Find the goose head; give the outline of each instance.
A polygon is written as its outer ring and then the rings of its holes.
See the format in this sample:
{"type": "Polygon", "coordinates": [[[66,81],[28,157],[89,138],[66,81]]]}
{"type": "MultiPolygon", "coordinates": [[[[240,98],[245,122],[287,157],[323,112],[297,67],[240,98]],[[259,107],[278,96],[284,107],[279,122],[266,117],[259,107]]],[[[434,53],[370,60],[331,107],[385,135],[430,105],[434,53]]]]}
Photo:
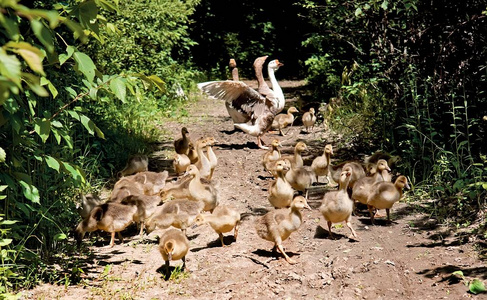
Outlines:
{"type": "Polygon", "coordinates": [[[308,204],[306,198],[302,196],[298,196],[294,198],[291,204],[291,207],[294,207],[298,209],[302,209],[305,208],[311,210],[311,208],[308,204]]]}
{"type": "Polygon", "coordinates": [[[181,130],[182,135],[185,136],[187,134],[189,134],[189,132],[187,128],[185,127],[184,126],[181,130]]]}
{"type": "Polygon", "coordinates": [[[278,139],[274,139],[273,141],[272,139],[271,146],[274,147],[276,149],[281,146],[282,146],[279,140],[278,139]]]}
{"type": "Polygon", "coordinates": [[[307,150],[308,149],[306,144],[303,142],[298,142],[295,147],[295,152],[296,150],[299,154],[300,153],[307,150]]]}
{"type": "Polygon", "coordinates": [[[293,106],[289,108],[287,112],[293,114],[291,113],[295,113],[299,112],[297,108],[293,106]]]}
{"type": "Polygon", "coordinates": [[[381,171],[386,170],[390,172],[391,170],[388,165],[387,161],[383,159],[379,159],[381,160],[378,160],[377,164],[377,168],[378,172],[383,172],[381,171]]]}
{"type": "Polygon", "coordinates": [[[289,160],[285,159],[287,160],[280,160],[276,162],[276,171],[289,171],[290,169],[290,164],[289,160]]]}
{"type": "Polygon", "coordinates": [[[401,189],[403,188],[410,189],[407,178],[404,176],[402,175],[398,177],[395,182],[395,185],[401,189]]]}
{"type": "Polygon", "coordinates": [[[169,262],[171,260],[172,260],[173,253],[174,251],[174,242],[172,241],[167,241],[164,245],[164,247],[163,248],[165,253],[167,254],[169,262]]]}
{"type": "Polygon", "coordinates": [[[185,175],[187,174],[191,176],[192,177],[196,176],[195,175],[199,174],[199,170],[195,165],[191,165],[189,166],[188,166],[186,170],[186,174],[185,175]]]}
{"type": "Polygon", "coordinates": [[[333,149],[331,144],[327,144],[324,149],[324,152],[328,154],[333,155],[333,149]]]}
{"type": "Polygon", "coordinates": [[[205,141],[207,145],[213,146],[214,145],[218,142],[214,137],[207,137],[205,141]]]}
{"type": "Polygon", "coordinates": [[[272,70],[276,71],[282,66],[284,66],[284,64],[278,61],[280,60],[276,59],[269,62],[268,67],[268,69],[272,69],[272,70]]]}

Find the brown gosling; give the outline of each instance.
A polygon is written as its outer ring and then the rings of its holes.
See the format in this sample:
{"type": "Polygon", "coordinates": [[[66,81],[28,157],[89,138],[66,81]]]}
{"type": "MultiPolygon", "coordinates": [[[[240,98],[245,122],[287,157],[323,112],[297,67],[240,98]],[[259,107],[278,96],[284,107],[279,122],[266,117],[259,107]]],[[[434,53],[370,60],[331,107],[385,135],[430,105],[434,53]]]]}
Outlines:
{"type": "Polygon", "coordinates": [[[155,195],[159,194],[164,187],[166,183],[166,179],[168,178],[168,171],[158,172],[146,171],[144,172],[140,172],[134,175],[133,180],[143,187],[143,193],[147,195],[155,195]]]}
{"type": "Polygon", "coordinates": [[[98,195],[90,193],[85,195],[82,192],[80,196],[81,200],[77,205],[77,210],[80,215],[82,219],[84,219],[89,216],[89,215],[93,208],[97,206],[98,205],[100,205],[104,202],[98,196],[98,195]]]}
{"type": "Polygon", "coordinates": [[[189,146],[188,154],[187,155],[190,160],[191,164],[195,164],[197,163],[199,159],[198,154],[195,147],[193,143],[190,143],[189,146]]]}
{"type": "Polygon", "coordinates": [[[359,202],[363,204],[367,204],[368,196],[372,193],[371,188],[374,183],[384,181],[384,176],[388,177],[390,169],[387,163],[387,161],[380,159],[377,164],[377,168],[378,172],[371,177],[364,177],[356,181],[356,182],[352,190],[352,199],[359,202]]]}
{"type": "Polygon", "coordinates": [[[309,128],[311,127],[311,132],[313,132],[314,127],[316,120],[315,110],[314,108],[310,108],[309,111],[304,113],[302,117],[302,121],[303,125],[304,126],[307,133],[309,132],[309,128]]]}
{"type": "Polygon", "coordinates": [[[370,213],[371,219],[371,224],[374,225],[374,209],[386,209],[387,217],[387,222],[390,223],[390,210],[395,202],[399,201],[401,199],[403,192],[403,188],[410,189],[407,178],[401,174],[394,183],[383,181],[385,182],[378,182],[373,185],[371,189],[372,191],[368,197],[367,204],[370,213]]]}
{"type": "Polygon", "coordinates": [[[292,232],[298,230],[302,223],[302,216],[300,210],[305,209],[311,209],[308,204],[305,198],[301,196],[297,196],[293,200],[290,208],[286,209],[286,208],[275,210],[269,212],[260,218],[256,220],[256,230],[258,235],[264,239],[273,242],[274,246],[273,250],[279,250],[285,258],[288,263],[295,264],[296,262],[289,257],[284,251],[281,243],[288,238],[292,232]]]}
{"type": "Polygon", "coordinates": [[[205,205],[203,210],[212,212],[218,204],[216,188],[210,183],[205,183],[207,184],[202,183],[199,170],[195,165],[190,165],[186,171],[192,178],[189,184],[188,188],[191,199],[198,201],[202,201],[205,205]]]}
{"type": "Polygon", "coordinates": [[[286,173],[285,178],[290,185],[297,191],[306,192],[306,200],[308,197],[308,189],[312,186],[316,179],[316,177],[313,171],[311,171],[304,167],[291,167],[291,169],[286,173]]]}
{"type": "Polygon", "coordinates": [[[276,170],[277,176],[275,180],[271,185],[269,189],[269,194],[268,199],[272,206],[276,208],[280,208],[289,207],[293,199],[294,193],[294,189],[285,178],[285,174],[290,168],[285,160],[278,160],[276,163],[276,170]]]}
{"type": "Polygon", "coordinates": [[[283,159],[289,159],[290,162],[293,167],[300,167],[304,166],[304,162],[302,156],[302,152],[306,151],[308,150],[307,145],[303,142],[298,142],[295,146],[293,155],[284,155],[280,157],[283,159]]]}
{"type": "Polygon", "coordinates": [[[220,240],[222,244],[222,247],[226,247],[223,238],[223,233],[229,232],[234,230],[234,238],[236,242],[238,234],[238,229],[240,222],[241,218],[240,213],[233,209],[226,206],[217,206],[211,214],[200,214],[194,219],[195,226],[199,226],[203,224],[208,223],[219,236],[220,240]]]}
{"type": "Polygon", "coordinates": [[[357,240],[357,235],[351,224],[352,213],[354,207],[354,203],[347,193],[347,187],[353,172],[351,167],[345,167],[340,175],[339,184],[339,191],[330,191],[325,194],[323,198],[322,204],[319,209],[327,223],[330,238],[334,239],[331,229],[332,223],[338,223],[343,221],[351,231],[353,237],[357,240]]]}
{"type": "Polygon", "coordinates": [[[198,214],[203,210],[204,206],[203,202],[186,199],[175,199],[164,203],[162,206],[158,206],[153,214],[147,221],[147,231],[151,232],[157,228],[165,229],[171,226],[181,229],[185,233],[187,228],[191,225],[198,214]]]}
{"type": "Polygon", "coordinates": [[[189,165],[191,164],[191,162],[189,158],[186,154],[176,154],[173,161],[173,165],[175,172],[178,176],[184,173],[189,165]]]}
{"type": "Polygon", "coordinates": [[[348,185],[348,188],[353,188],[353,187],[358,180],[366,176],[364,168],[361,163],[357,162],[348,162],[343,166],[343,170],[345,170],[349,166],[352,170],[352,174],[350,177],[350,181],[348,185]]]}
{"type": "Polygon", "coordinates": [[[278,148],[282,145],[278,139],[274,139],[271,143],[271,147],[263,156],[262,160],[262,164],[265,170],[269,172],[271,167],[275,162],[281,158],[281,152],[278,148]]]}
{"type": "Polygon", "coordinates": [[[205,153],[204,154],[204,150],[210,142],[206,139],[199,139],[196,143],[196,150],[198,154],[198,158],[199,158],[196,164],[195,165],[198,169],[200,173],[200,177],[203,178],[208,179],[211,173],[211,164],[209,159],[205,153]]]}
{"type": "Polygon", "coordinates": [[[209,137],[206,139],[206,143],[207,147],[206,148],[208,159],[210,163],[210,173],[207,179],[210,180],[212,179],[214,172],[215,169],[218,164],[218,159],[216,155],[213,150],[212,146],[214,146],[217,142],[215,138],[213,137],[209,137]]]}
{"type": "Polygon", "coordinates": [[[329,165],[331,161],[331,155],[333,155],[333,149],[331,144],[327,144],[326,146],[325,144],[323,155],[316,157],[313,161],[311,165],[311,170],[315,173],[316,177],[316,181],[319,182],[319,180],[318,180],[320,176],[326,176],[328,175],[328,171],[329,165]]]}
{"type": "Polygon", "coordinates": [[[189,242],[186,236],[180,230],[174,229],[168,229],[161,237],[159,243],[159,251],[162,257],[165,262],[165,275],[168,280],[170,276],[170,261],[173,261],[181,259],[183,263],[182,269],[184,270],[186,266],[186,260],[185,258],[189,249],[189,242]]]}
{"type": "Polygon", "coordinates": [[[174,146],[176,153],[181,154],[188,154],[189,144],[191,142],[189,138],[189,132],[186,127],[183,127],[181,130],[182,137],[174,141],[174,146]]]}
{"type": "Polygon", "coordinates": [[[139,172],[148,171],[148,158],[146,155],[138,154],[137,154],[130,157],[129,158],[126,165],[122,171],[120,173],[122,177],[125,176],[131,175],[139,172]]]}
{"type": "Polygon", "coordinates": [[[156,210],[156,207],[160,204],[161,200],[159,195],[152,196],[142,195],[131,195],[125,198],[121,202],[121,204],[130,205],[134,205],[138,208],[133,218],[135,222],[140,224],[140,229],[139,236],[143,235],[145,224],[146,219],[152,216],[156,210]]]}
{"type": "Polygon", "coordinates": [[[123,238],[120,233],[123,230],[134,221],[134,215],[137,211],[137,206],[133,205],[125,205],[113,202],[110,202],[94,207],[89,216],[79,223],[75,230],[76,239],[79,245],[80,244],[86,232],[92,232],[98,230],[102,230],[111,233],[110,247],[113,247],[115,242],[114,240],[116,231],[119,235],[119,239],[123,244],[123,238]]]}
{"type": "Polygon", "coordinates": [[[289,107],[286,114],[278,114],[274,119],[272,123],[272,129],[277,130],[279,130],[279,134],[283,136],[285,136],[285,135],[282,130],[284,128],[290,125],[292,126],[292,125],[294,121],[294,117],[293,113],[295,113],[299,112],[296,107],[292,106],[293,107],[289,107]]]}

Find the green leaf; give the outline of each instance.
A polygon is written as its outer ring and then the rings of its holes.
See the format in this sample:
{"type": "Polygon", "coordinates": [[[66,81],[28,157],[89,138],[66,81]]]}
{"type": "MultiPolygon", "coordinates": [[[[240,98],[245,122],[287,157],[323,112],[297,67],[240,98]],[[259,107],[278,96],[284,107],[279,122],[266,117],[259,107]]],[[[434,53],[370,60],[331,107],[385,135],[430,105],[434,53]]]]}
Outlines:
{"type": "Polygon", "coordinates": [[[19,181],[19,182],[21,186],[23,193],[26,198],[30,200],[34,203],[40,204],[40,198],[38,189],[34,186],[22,180],[19,181]]]}
{"type": "Polygon", "coordinates": [[[58,94],[58,92],[57,90],[50,80],[49,80],[45,77],[41,77],[40,82],[41,86],[43,86],[47,84],[48,88],[51,93],[54,99],[55,98],[56,98],[58,94]]]}
{"type": "Polygon", "coordinates": [[[358,17],[362,15],[363,15],[362,9],[359,7],[355,10],[355,16],[358,17]]]}
{"type": "MultiPolygon", "coordinates": [[[[2,163],[6,161],[6,153],[4,149],[0,147],[0,163],[2,163]]],[[[1,188],[0,190],[1,192],[1,188]]]]}
{"type": "Polygon", "coordinates": [[[8,55],[4,49],[0,47],[0,74],[6,77],[13,82],[19,87],[21,87],[21,64],[17,57],[13,55],[8,55]]]}
{"type": "Polygon", "coordinates": [[[382,9],[387,10],[389,2],[387,1],[383,1],[381,5],[381,7],[382,9]]]}
{"type": "Polygon", "coordinates": [[[38,39],[46,49],[50,53],[54,52],[54,46],[53,37],[50,31],[42,22],[38,20],[33,19],[29,22],[31,22],[31,27],[34,33],[38,39]]]}
{"type": "Polygon", "coordinates": [[[49,167],[59,172],[60,172],[60,164],[57,159],[54,158],[50,156],[47,155],[44,157],[46,162],[49,167]]]}
{"type": "Polygon", "coordinates": [[[5,45],[10,50],[17,53],[22,56],[22,57],[33,71],[44,75],[44,72],[42,62],[45,56],[43,52],[39,49],[26,42],[14,42],[10,41],[5,45]]]}
{"type": "Polygon", "coordinates": [[[66,162],[62,162],[63,166],[65,169],[71,176],[74,180],[78,182],[83,183],[85,182],[85,179],[82,174],[77,168],[66,162]]]}
{"type": "Polygon", "coordinates": [[[80,23],[82,27],[87,28],[93,31],[98,35],[98,24],[97,20],[98,12],[98,8],[93,0],[88,0],[80,4],[72,11],[72,15],[76,16],[80,23]]]}
{"type": "Polygon", "coordinates": [[[4,220],[0,222],[0,225],[12,225],[19,222],[18,220],[4,220]]]}
{"type": "Polygon", "coordinates": [[[44,118],[45,119],[39,119],[35,121],[34,130],[41,138],[41,139],[44,144],[49,136],[51,125],[50,126],[50,121],[44,118]]]}
{"type": "Polygon", "coordinates": [[[5,15],[4,14],[0,14],[0,24],[5,28],[9,38],[12,40],[16,41],[18,40],[20,36],[19,32],[18,23],[14,21],[5,15]]]}
{"type": "Polygon", "coordinates": [[[30,73],[22,73],[22,78],[33,92],[42,97],[46,97],[50,96],[46,89],[43,88],[40,84],[40,78],[30,73]]]}
{"type": "Polygon", "coordinates": [[[67,46],[66,51],[68,52],[65,54],[61,54],[59,55],[59,59],[60,65],[64,64],[71,56],[72,58],[73,53],[75,52],[76,48],[72,46],[67,46]]]}
{"type": "Polygon", "coordinates": [[[92,82],[95,76],[95,71],[96,67],[93,62],[89,56],[81,52],[74,52],[73,56],[75,60],[76,64],[75,65],[75,69],[83,74],[86,78],[88,81],[92,82]]]}
{"type": "Polygon", "coordinates": [[[104,139],[105,139],[104,133],[96,126],[95,127],[95,131],[98,137],[104,139]]]}
{"type": "Polygon", "coordinates": [[[66,234],[62,233],[58,233],[60,234],[56,234],[54,237],[54,240],[57,241],[63,240],[67,239],[67,238],[66,234]]]}
{"type": "Polygon", "coordinates": [[[9,245],[12,241],[12,239],[0,239],[0,247],[3,247],[9,245]]]}
{"type": "Polygon", "coordinates": [[[3,192],[8,186],[9,185],[0,185],[0,192],[3,192]]]}
{"type": "Polygon", "coordinates": [[[95,126],[94,122],[86,116],[84,115],[80,115],[80,120],[83,125],[88,131],[92,136],[94,134],[94,130],[95,126]]]}
{"type": "Polygon", "coordinates": [[[464,276],[463,272],[460,270],[458,271],[456,271],[451,274],[457,276],[458,276],[463,278],[464,276]]]}
{"type": "Polygon", "coordinates": [[[160,91],[164,91],[165,89],[165,84],[163,80],[156,75],[152,75],[148,77],[151,81],[160,91]]]}
{"type": "Polygon", "coordinates": [[[121,100],[123,102],[125,102],[126,96],[126,87],[125,82],[122,78],[118,77],[115,77],[110,83],[110,87],[111,91],[115,94],[117,98],[121,100]]]}
{"type": "Polygon", "coordinates": [[[113,2],[115,1],[101,0],[95,0],[96,4],[104,9],[108,10],[109,11],[114,12],[118,11],[118,1],[113,2]]]}
{"type": "Polygon", "coordinates": [[[486,292],[486,289],[484,283],[478,279],[474,279],[469,285],[469,289],[473,294],[477,294],[481,293],[486,292]]]}

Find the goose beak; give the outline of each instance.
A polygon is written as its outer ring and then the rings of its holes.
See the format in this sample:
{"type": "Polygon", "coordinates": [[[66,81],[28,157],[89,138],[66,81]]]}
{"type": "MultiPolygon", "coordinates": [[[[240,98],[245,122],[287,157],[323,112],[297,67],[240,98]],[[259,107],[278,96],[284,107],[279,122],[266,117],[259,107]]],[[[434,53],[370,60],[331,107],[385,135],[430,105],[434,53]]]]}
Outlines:
{"type": "Polygon", "coordinates": [[[171,251],[170,253],[169,251],[168,256],[168,260],[171,261],[173,256],[171,251]]]}
{"type": "Polygon", "coordinates": [[[407,190],[411,189],[410,185],[407,183],[406,183],[405,187],[407,190]]]}

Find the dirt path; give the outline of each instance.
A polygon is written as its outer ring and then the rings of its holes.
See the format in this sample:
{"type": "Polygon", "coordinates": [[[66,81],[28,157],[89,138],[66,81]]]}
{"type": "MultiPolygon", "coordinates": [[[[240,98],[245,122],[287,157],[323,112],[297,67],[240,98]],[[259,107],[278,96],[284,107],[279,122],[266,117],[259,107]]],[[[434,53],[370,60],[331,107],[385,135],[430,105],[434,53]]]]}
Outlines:
{"type": "MultiPolygon", "coordinates": [[[[313,210],[303,212],[304,225],[283,243],[288,254],[299,263],[290,266],[282,257],[276,259],[271,252],[272,244],[257,237],[254,228],[254,220],[272,209],[267,199],[269,183],[273,180],[262,170],[261,160],[264,150],[255,149],[255,139],[240,132],[229,134],[234,128],[222,102],[205,98],[189,109],[190,116],[178,122],[167,122],[162,127],[173,137],[179,136],[181,126],[187,127],[193,140],[203,136],[213,136],[219,141],[216,151],[219,161],[215,174],[221,204],[232,204],[240,211],[243,220],[237,242],[230,236],[224,239],[231,247],[221,248],[217,235],[208,225],[188,230],[191,248],[187,256],[187,266],[190,271],[173,280],[165,281],[157,270],[164,264],[154,241],[140,242],[134,237],[121,246],[118,242],[114,248],[99,247],[107,244],[107,240],[92,246],[78,258],[84,272],[81,284],[66,287],[62,286],[43,285],[24,293],[27,299],[229,299],[460,299],[466,297],[482,298],[467,293],[467,287],[460,282],[449,282],[450,274],[458,269],[471,278],[486,279],[487,269],[464,239],[439,226],[426,216],[416,212],[413,206],[400,201],[392,210],[393,224],[387,227],[381,219],[372,227],[368,217],[354,217],[352,222],[361,240],[357,242],[350,241],[348,227],[336,226],[333,231],[339,238],[335,240],[328,239],[326,225],[317,209],[321,202],[321,195],[311,195],[309,202],[313,210]]],[[[282,140],[284,153],[291,153],[295,142],[302,140],[310,146],[305,162],[322,153],[325,141],[333,143],[334,139],[321,129],[314,134],[303,134],[300,126],[294,126],[282,140]]],[[[172,155],[172,139],[161,144],[161,149],[151,157],[151,170],[169,169],[170,161],[164,158],[172,155]]],[[[294,83],[283,83],[285,91],[290,91],[294,83]]],[[[263,140],[268,143],[277,135],[269,134],[263,140]]],[[[285,98],[293,98],[288,93],[285,98]]]]}

